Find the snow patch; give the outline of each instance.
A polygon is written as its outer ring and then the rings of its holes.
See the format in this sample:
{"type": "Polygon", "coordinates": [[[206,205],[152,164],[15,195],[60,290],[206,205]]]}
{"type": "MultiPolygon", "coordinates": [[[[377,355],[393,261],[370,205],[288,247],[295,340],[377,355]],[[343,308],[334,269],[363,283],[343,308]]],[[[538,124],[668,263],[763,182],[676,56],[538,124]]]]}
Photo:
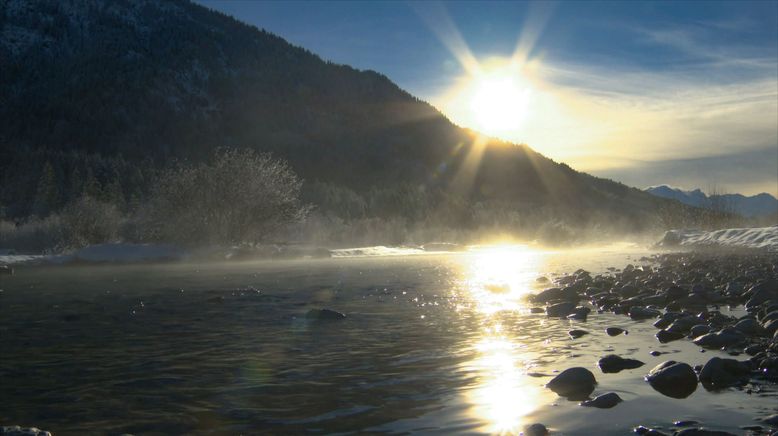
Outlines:
{"type": "Polygon", "coordinates": [[[772,227],[723,229],[712,231],[693,230],[689,229],[668,231],[658,245],[666,248],[679,247],[724,247],[741,248],[764,249],[772,251],[778,251],[778,226],[770,226],[772,227]]]}

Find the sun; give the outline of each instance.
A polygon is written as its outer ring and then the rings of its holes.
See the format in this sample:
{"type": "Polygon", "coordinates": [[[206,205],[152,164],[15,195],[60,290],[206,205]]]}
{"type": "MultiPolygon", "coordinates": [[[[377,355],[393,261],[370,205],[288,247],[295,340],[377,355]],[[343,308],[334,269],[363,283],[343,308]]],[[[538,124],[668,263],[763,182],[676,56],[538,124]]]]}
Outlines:
{"type": "Polygon", "coordinates": [[[470,102],[470,109],[472,118],[475,122],[477,129],[489,134],[501,135],[507,133],[515,133],[520,129],[526,117],[529,104],[530,88],[525,84],[521,83],[519,76],[509,70],[499,70],[474,78],[472,85],[472,94],[470,102]]]}
{"type": "Polygon", "coordinates": [[[522,65],[512,60],[499,59],[495,58],[481,63],[458,80],[457,85],[451,89],[443,99],[443,105],[448,113],[459,123],[485,134],[515,140],[521,136],[532,105],[533,88],[524,71],[522,65]]]}

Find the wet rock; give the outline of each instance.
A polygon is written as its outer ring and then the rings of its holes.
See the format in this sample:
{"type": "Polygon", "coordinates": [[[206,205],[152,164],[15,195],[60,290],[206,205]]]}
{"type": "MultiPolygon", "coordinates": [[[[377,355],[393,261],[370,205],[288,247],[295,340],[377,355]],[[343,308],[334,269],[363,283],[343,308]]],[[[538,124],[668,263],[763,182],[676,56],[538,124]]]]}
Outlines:
{"type": "Polygon", "coordinates": [[[603,373],[617,373],[626,369],[634,369],[643,366],[644,362],[634,359],[626,359],[616,355],[608,355],[598,360],[598,365],[603,373]]]}
{"type": "Polygon", "coordinates": [[[665,295],[668,302],[672,302],[685,297],[689,294],[688,290],[675,285],[668,287],[665,291],[665,295]]]}
{"type": "Polygon", "coordinates": [[[530,313],[536,314],[545,312],[545,309],[540,307],[533,307],[531,308],[530,309],[530,313]]]}
{"type": "Polygon", "coordinates": [[[548,429],[544,425],[539,423],[535,423],[525,427],[523,430],[523,436],[547,436],[549,433],[548,429]]]}
{"type": "Polygon", "coordinates": [[[582,400],[587,399],[594,389],[597,382],[592,372],[587,369],[580,367],[574,367],[565,370],[550,381],[546,387],[563,397],[566,397],[571,400],[582,400]]]}
{"type": "Polygon", "coordinates": [[[619,403],[623,401],[617,394],[611,392],[598,396],[591,400],[587,400],[580,403],[581,406],[588,407],[593,407],[602,409],[615,407],[619,403]]]}
{"type": "Polygon", "coordinates": [[[705,324],[698,324],[696,325],[695,325],[690,329],[689,336],[693,338],[696,338],[703,335],[708,333],[711,331],[711,327],[705,324]]]}
{"type": "Polygon", "coordinates": [[[7,436],[52,436],[52,432],[41,430],[35,427],[24,428],[17,425],[12,426],[0,426],[0,435],[7,436]]]}
{"type": "Polygon", "coordinates": [[[754,319],[750,318],[746,318],[737,322],[734,326],[734,328],[743,333],[749,335],[757,335],[761,334],[765,331],[760,324],[754,319]]]}
{"type": "Polygon", "coordinates": [[[775,427],[778,428],[778,414],[774,414],[762,419],[761,422],[771,426],[771,427],[775,427]]]}
{"type": "Polygon", "coordinates": [[[638,306],[634,306],[629,309],[628,314],[633,320],[637,320],[655,318],[661,315],[661,312],[655,309],[644,307],[638,306]]]}
{"type": "Polygon", "coordinates": [[[338,320],[345,319],[347,315],[330,309],[325,308],[323,309],[312,309],[307,312],[306,317],[308,319],[325,321],[334,320],[338,320]]]}
{"type": "Polygon", "coordinates": [[[605,329],[605,330],[608,335],[612,337],[617,336],[623,333],[626,335],[627,331],[621,328],[615,327],[609,327],[605,329]]]}
{"type": "Polygon", "coordinates": [[[655,350],[650,352],[650,355],[655,356],[653,357],[659,356],[664,353],[655,350]]]}
{"type": "Polygon", "coordinates": [[[763,328],[764,328],[765,333],[769,336],[774,336],[778,330],[778,319],[773,319],[764,324],[763,328]]]}
{"type": "Polygon", "coordinates": [[[681,333],[685,334],[689,333],[690,329],[694,326],[699,324],[699,320],[695,317],[691,316],[683,316],[685,317],[680,317],[673,322],[666,330],[673,332],[681,333]]]}
{"type": "Polygon", "coordinates": [[[573,302],[577,302],[580,298],[574,288],[568,287],[564,288],[550,288],[530,297],[530,300],[539,303],[545,303],[556,300],[560,300],[573,302]]]}
{"type": "Polygon", "coordinates": [[[667,434],[654,429],[648,428],[644,426],[639,426],[635,428],[634,427],[633,432],[635,433],[642,436],[668,436],[667,434]]]}
{"type": "Polygon", "coordinates": [[[729,359],[712,357],[704,366],[700,372],[699,379],[705,387],[718,388],[736,385],[748,380],[750,373],[750,368],[745,362],[741,362],[734,359],[729,359]]]}
{"type": "Polygon", "coordinates": [[[690,426],[699,424],[699,422],[694,420],[678,420],[673,423],[674,426],[679,427],[688,427],[690,426]]]}
{"type": "Polygon", "coordinates": [[[546,312],[547,316],[552,317],[556,317],[563,318],[570,314],[574,312],[576,307],[575,303],[567,302],[562,303],[558,303],[547,307],[546,312]]]}
{"type": "Polygon", "coordinates": [[[660,343],[667,343],[673,341],[678,340],[685,337],[684,333],[672,332],[665,330],[661,330],[655,334],[660,343]]]}
{"type": "Polygon", "coordinates": [[[712,348],[714,349],[739,345],[743,343],[746,339],[742,333],[738,332],[731,330],[724,330],[717,332],[709,333],[694,339],[695,344],[705,348],[712,348]]]}
{"type": "Polygon", "coordinates": [[[588,332],[583,330],[570,330],[568,333],[568,335],[574,339],[576,339],[588,334],[588,332]]]}
{"type": "Polygon", "coordinates": [[[692,394],[696,389],[698,381],[697,376],[692,367],[685,363],[681,363],[673,361],[666,361],[656,366],[645,376],[645,380],[657,391],[667,396],[674,398],[685,398],[692,394]]]}

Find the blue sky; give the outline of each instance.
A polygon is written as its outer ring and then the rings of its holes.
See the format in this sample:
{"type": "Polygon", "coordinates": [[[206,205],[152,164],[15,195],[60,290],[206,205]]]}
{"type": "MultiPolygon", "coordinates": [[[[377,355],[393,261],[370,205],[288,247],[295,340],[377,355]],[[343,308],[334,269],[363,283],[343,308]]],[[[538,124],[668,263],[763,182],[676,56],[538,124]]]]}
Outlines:
{"type": "Polygon", "coordinates": [[[519,44],[534,67],[528,80],[536,98],[528,104],[529,117],[524,126],[500,136],[527,144],[556,160],[570,163],[573,167],[640,187],[662,183],[688,188],[715,186],[720,189],[750,193],[765,191],[778,195],[778,2],[482,2],[270,2],[203,0],[197,1],[276,34],[331,61],[379,71],[415,95],[432,103],[458,124],[479,129],[462,109],[462,101],[450,96],[469,74],[462,62],[463,49],[479,62],[513,56],[519,44]]]}

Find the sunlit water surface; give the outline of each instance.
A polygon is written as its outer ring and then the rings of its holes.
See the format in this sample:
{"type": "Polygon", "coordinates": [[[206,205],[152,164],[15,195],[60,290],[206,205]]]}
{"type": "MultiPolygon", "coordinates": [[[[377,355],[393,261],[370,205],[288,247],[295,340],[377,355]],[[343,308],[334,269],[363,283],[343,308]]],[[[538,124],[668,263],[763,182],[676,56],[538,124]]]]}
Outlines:
{"type": "Polygon", "coordinates": [[[707,392],[701,387],[688,399],[672,399],[655,392],[641,379],[649,369],[667,358],[700,365],[719,352],[702,353],[687,340],[659,345],[650,321],[636,322],[622,316],[592,313],[587,322],[552,319],[530,312],[522,297],[548,286],[536,282],[539,276],[553,277],[583,268],[598,274],[609,268],[641,263],[645,252],[624,249],[545,252],[519,246],[485,247],[458,254],[345,258],[251,263],[57,267],[20,269],[16,276],[0,278],[0,338],[0,424],[34,425],[61,434],[184,434],[234,434],[319,432],[518,433],[526,423],[541,422],[559,434],[628,434],[635,425],[671,427],[672,420],[693,418],[717,429],[734,430],[767,411],[772,399],[759,399],[737,390],[707,392]],[[608,410],[581,407],[542,387],[555,372],[581,365],[594,371],[599,383],[595,394],[615,391],[626,401],[608,410]],[[610,352],[646,361],[644,368],[603,375],[595,366],[598,358],[610,352]],[[341,322],[311,322],[304,317],[307,310],[324,306],[348,314],[341,322]],[[629,336],[608,337],[603,330],[610,325],[629,329],[629,336]],[[587,330],[590,334],[574,341],[566,334],[571,327],[587,330]],[[655,357],[648,353],[655,349],[671,354],[655,357]]]}

